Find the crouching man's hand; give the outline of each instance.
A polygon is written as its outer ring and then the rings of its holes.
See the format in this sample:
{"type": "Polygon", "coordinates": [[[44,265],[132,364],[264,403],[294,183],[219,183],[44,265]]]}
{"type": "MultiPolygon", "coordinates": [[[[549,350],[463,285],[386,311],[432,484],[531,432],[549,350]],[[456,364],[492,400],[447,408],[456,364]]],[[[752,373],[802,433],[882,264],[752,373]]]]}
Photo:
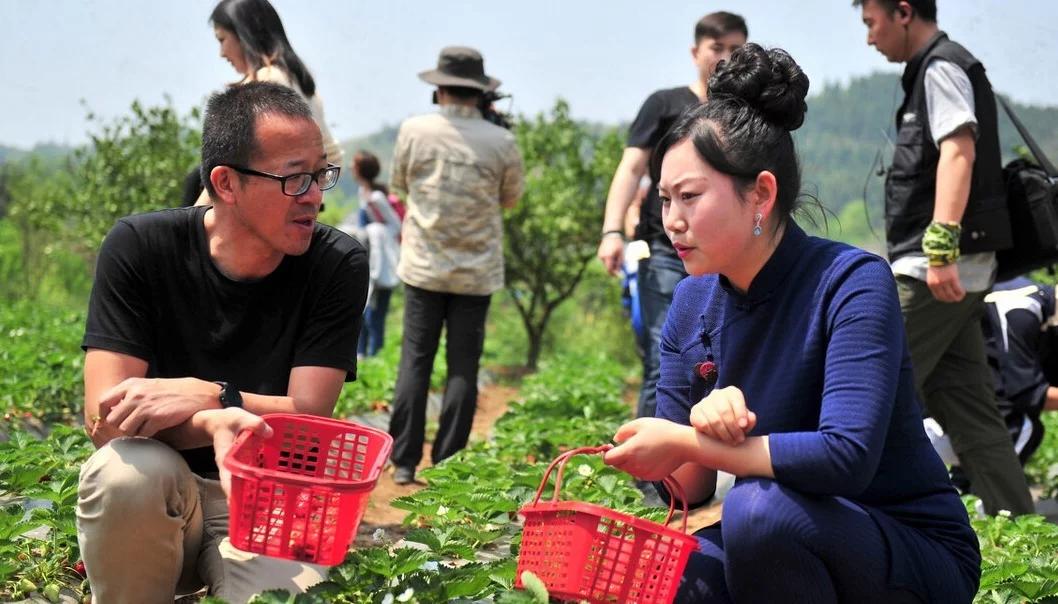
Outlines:
{"type": "Polygon", "coordinates": [[[104,422],[128,436],[154,437],[157,433],[182,424],[198,411],[220,408],[219,394],[220,386],[216,383],[194,378],[155,379],[131,377],[104,392],[99,401],[99,414],[104,422]]]}
{"type": "Polygon", "coordinates": [[[220,474],[220,481],[225,494],[230,497],[231,473],[225,468],[223,461],[237,437],[242,431],[247,430],[262,438],[268,438],[272,436],[273,430],[262,418],[240,408],[231,407],[224,409],[201,411],[195,414],[193,421],[212,437],[216,461],[220,474]]]}

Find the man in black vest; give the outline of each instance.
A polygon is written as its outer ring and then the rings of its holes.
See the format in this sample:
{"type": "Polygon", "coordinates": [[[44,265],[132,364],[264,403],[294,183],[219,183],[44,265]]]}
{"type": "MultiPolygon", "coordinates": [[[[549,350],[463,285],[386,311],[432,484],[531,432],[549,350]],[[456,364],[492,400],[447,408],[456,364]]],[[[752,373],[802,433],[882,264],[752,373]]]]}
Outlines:
{"type": "Polygon", "coordinates": [[[1000,161],[995,99],[983,65],[964,48],[938,29],[935,0],[854,0],[868,29],[867,41],[891,62],[906,63],[902,84],[906,96],[896,115],[896,147],[886,182],[886,225],[888,253],[897,281],[911,356],[918,387],[929,414],[945,428],[977,494],[990,514],[1002,509],[1018,514],[1033,512],[1031,495],[995,401],[979,322],[986,293],[992,285],[996,267],[995,252],[1011,245],[1010,224],[1006,209],[1000,161]]]}

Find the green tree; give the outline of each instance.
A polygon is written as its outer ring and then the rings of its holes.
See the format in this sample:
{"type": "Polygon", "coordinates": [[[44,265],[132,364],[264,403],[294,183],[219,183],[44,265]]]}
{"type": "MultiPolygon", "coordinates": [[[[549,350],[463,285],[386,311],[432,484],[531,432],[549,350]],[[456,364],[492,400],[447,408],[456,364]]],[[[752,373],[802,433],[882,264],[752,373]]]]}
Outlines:
{"type": "Polygon", "coordinates": [[[134,101],[130,114],[105,123],[89,113],[88,121],[98,127],[89,144],[59,162],[34,153],[16,162],[0,164],[0,254],[0,298],[37,300],[42,297],[57,301],[82,300],[89,286],[95,258],[102,239],[118,218],[134,213],[179,205],[184,178],[198,160],[201,136],[197,127],[198,111],[181,118],[170,105],[148,108],[134,101]]]}
{"type": "Polygon", "coordinates": [[[614,129],[596,138],[585,127],[571,120],[568,103],[560,99],[548,115],[540,114],[532,119],[521,119],[516,127],[516,136],[525,162],[526,190],[518,206],[506,212],[504,221],[506,276],[507,288],[522,320],[528,339],[526,366],[535,370],[539,359],[545,332],[555,309],[573,294],[596,250],[599,226],[609,183],[623,150],[623,139],[614,129]]]}
{"type": "Polygon", "coordinates": [[[38,156],[31,156],[21,161],[0,165],[0,188],[5,210],[0,225],[3,241],[0,245],[0,297],[9,301],[19,299],[36,300],[55,266],[57,257],[65,252],[64,229],[69,212],[67,208],[71,186],[70,175],[67,167],[47,164],[38,156]]]}
{"type": "MultiPolygon", "coordinates": [[[[157,107],[145,107],[137,101],[132,104],[131,113],[101,127],[100,132],[91,136],[91,145],[76,152],[77,162],[70,208],[75,219],[72,227],[82,245],[93,253],[117,219],[134,213],[179,206],[184,178],[200,158],[201,132],[198,126],[199,116],[197,109],[184,117],[179,116],[170,103],[157,107]]],[[[100,123],[91,113],[88,120],[100,123]]]]}

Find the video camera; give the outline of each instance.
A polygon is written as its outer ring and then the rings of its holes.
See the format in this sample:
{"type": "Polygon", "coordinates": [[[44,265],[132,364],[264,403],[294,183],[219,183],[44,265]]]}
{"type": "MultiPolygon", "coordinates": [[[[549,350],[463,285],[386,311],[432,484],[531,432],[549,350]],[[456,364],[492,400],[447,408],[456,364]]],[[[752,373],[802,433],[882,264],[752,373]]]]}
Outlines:
{"type": "MultiPolygon", "coordinates": [[[[500,111],[495,108],[495,103],[500,100],[507,98],[512,98],[510,94],[493,91],[484,91],[479,97],[477,106],[485,119],[494,124],[509,130],[513,127],[513,120],[510,114],[500,111]]],[[[432,92],[431,102],[438,105],[438,94],[436,90],[432,92]]]]}
{"type": "Polygon", "coordinates": [[[511,94],[502,93],[495,91],[487,91],[482,94],[478,103],[478,107],[485,119],[490,122],[506,129],[510,130],[514,124],[511,115],[500,111],[495,108],[495,103],[502,99],[511,98],[511,94]]]}

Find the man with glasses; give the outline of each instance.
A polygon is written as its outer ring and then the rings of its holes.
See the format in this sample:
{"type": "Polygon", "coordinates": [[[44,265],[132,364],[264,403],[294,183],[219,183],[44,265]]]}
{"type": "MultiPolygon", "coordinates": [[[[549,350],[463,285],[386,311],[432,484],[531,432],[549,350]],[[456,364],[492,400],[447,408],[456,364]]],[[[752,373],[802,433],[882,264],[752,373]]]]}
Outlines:
{"type": "Polygon", "coordinates": [[[79,543],[96,602],[163,602],[205,586],[228,602],[244,602],[253,594],[272,587],[299,591],[324,578],[324,568],[235,551],[227,540],[228,511],[217,462],[240,430],[270,431],[258,415],[281,412],[330,416],[344,382],[355,378],[357,342],[368,282],[367,252],[352,237],[316,222],[324,190],[335,186],[340,168],[328,164],[320,132],[306,103],[291,89],[271,83],[249,83],[210,98],[203,126],[202,174],[212,205],[159,211],[123,218],[111,229],[100,251],[83,340],[86,424],[98,449],[82,468],[77,513],[79,543]]]}

